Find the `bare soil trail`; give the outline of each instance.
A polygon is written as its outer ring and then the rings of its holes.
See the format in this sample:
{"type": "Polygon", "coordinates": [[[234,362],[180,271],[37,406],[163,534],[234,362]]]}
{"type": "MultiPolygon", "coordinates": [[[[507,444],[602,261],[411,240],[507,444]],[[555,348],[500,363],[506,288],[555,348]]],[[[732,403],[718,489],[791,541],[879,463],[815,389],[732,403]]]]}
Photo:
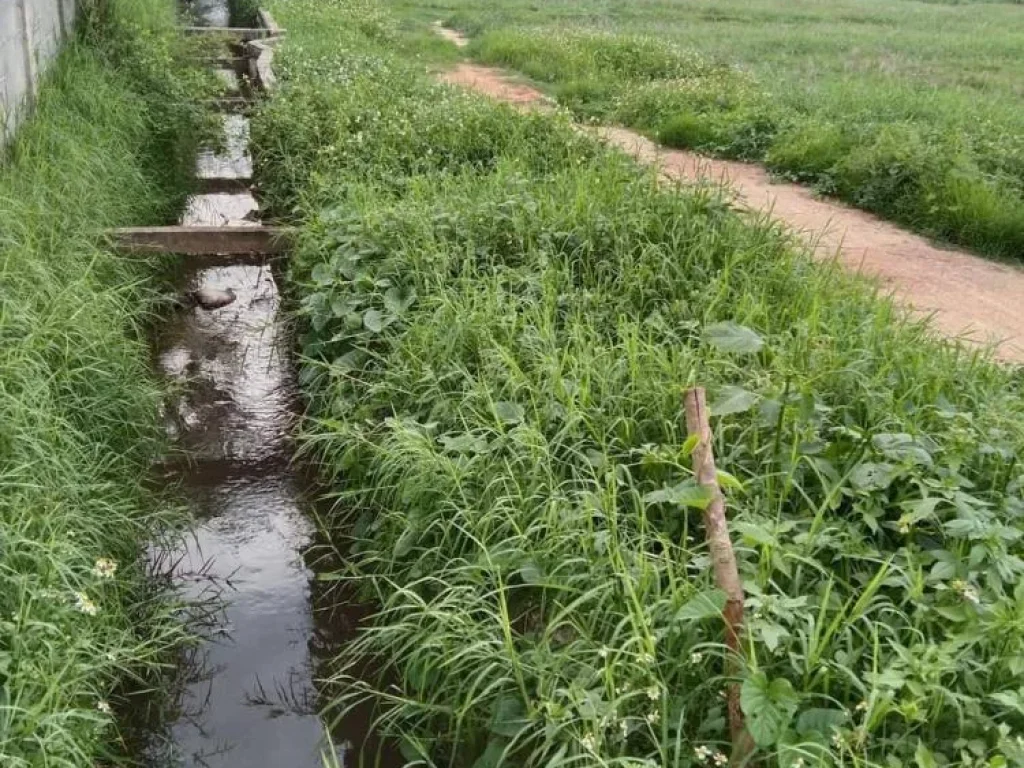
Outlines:
{"type": "MultiPolygon", "coordinates": [[[[726,183],[738,204],[754,211],[765,211],[802,237],[820,259],[836,258],[846,269],[876,280],[899,301],[919,313],[931,315],[934,327],[943,335],[980,345],[992,345],[997,358],[1005,362],[1024,363],[1024,269],[988,260],[954,248],[944,248],[869,213],[814,194],[811,189],[796,184],[774,182],[764,168],[753,164],[720,160],[687,151],[666,149],[633,131],[619,127],[585,129],[644,163],[657,166],[665,177],[675,180],[726,183]]],[[[534,87],[516,81],[511,74],[502,69],[463,62],[440,76],[442,80],[526,109],[551,109],[552,100],[534,87]]],[[[435,24],[438,33],[462,48],[468,41],[458,33],[435,24]]]]}

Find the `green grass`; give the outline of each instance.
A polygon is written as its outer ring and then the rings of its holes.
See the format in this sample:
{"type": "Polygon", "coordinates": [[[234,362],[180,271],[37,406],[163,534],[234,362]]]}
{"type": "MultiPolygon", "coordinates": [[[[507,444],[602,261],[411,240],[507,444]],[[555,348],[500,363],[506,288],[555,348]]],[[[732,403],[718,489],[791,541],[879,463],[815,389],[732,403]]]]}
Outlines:
{"type": "Polygon", "coordinates": [[[482,61],[516,69],[547,85],[577,116],[619,122],[639,129],[670,145],[766,163],[770,169],[931,235],[990,254],[1019,259],[1024,255],[1024,69],[1019,51],[1024,45],[1020,4],[965,4],[832,0],[817,2],[667,0],[631,3],[512,0],[498,4],[469,0],[446,0],[429,4],[390,0],[411,25],[441,19],[468,32],[474,41],[468,53],[482,61]]]}
{"type": "Polygon", "coordinates": [[[1024,438],[1020,373],[995,366],[985,355],[939,343],[861,283],[808,257],[770,223],[740,217],[711,189],[666,189],[650,172],[576,134],[566,116],[527,115],[430,82],[418,57],[419,29],[407,34],[382,5],[364,0],[277,0],[269,7],[289,33],[275,61],[284,87],[253,122],[257,170],[270,207],[301,225],[288,281],[297,309],[308,411],[301,444],[318,463],[336,505],[323,527],[346,565],[336,576],[359,587],[380,609],[339,659],[337,713],[368,697],[378,704],[378,726],[416,764],[436,766],[685,766],[714,764],[714,753],[728,751],[723,699],[723,632],[693,492],[680,395],[695,383],[710,388],[718,467],[729,475],[730,526],[748,599],[741,686],[760,765],[1023,766],[1021,688],[1024,683],[1024,531],[1019,454],[1024,438]],[[378,679],[360,679],[366,657],[383,666],[378,679]]]}
{"type": "Polygon", "coordinates": [[[185,69],[182,44],[172,30],[174,6],[161,0],[114,0],[84,7],[77,38],[66,46],[43,83],[35,110],[0,159],[0,762],[6,768],[91,766],[118,753],[114,716],[104,711],[131,678],[146,680],[167,661],[167,650],[184,635],[173,603],[147,582],[141,548],[160,526],[178,520],[178,509],[143,486],[149,465],[164,447],[157,412],[161,393],[151,376],[143,326],[149,317],[158,262],[120,257],[101,246],[104,227],[171,221],[181,202],[202,117],[189,102],[206,79],[185,69]]]}

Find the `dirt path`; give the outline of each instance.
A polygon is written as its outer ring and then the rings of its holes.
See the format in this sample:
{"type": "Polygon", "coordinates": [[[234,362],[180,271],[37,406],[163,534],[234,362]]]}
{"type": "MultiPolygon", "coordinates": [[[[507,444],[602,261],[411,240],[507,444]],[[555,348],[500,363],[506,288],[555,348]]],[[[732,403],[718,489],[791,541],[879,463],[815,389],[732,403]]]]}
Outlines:
{"type": "MultiPolygon", "coordinates": [[[[755,210],[766,210],[806,239],[820,258],[836,257],[847,269],[876,279],[905,304],[922,313],[933,315],[935,327],[944,335],[980,344],[994,343],[996,356],[1003,361],[1024,363],[1024,270],[993,262],[956,249],[938,247],[923,238],[871,214],[832,200],[818,198],[808,188],[793,184],[772,182],[765,170],[757,165],[713,159],[691,152],[665,149],[633,131],[616,127],[605,127],[593,130],[604,141],[631,154],[642,162],[659,166],[667,178],[689,181],[704,180],[728,182],[739,204],[755,210]]],[[[537,89],[516,81],[503,70],[464,62],[441,76],[442,80],[527,109],[550,108],[553,102],[537,89]]],[[[459,33],[434,25],[440,34],[461,47],[467,42],[459,33]]]]}

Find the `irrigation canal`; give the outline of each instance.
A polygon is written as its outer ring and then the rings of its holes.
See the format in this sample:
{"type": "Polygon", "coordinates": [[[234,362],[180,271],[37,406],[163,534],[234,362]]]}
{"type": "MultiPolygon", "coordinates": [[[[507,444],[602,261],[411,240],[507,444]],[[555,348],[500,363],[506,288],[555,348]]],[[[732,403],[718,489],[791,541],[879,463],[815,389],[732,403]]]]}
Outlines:
{"type": "MultiPolygon", "coordinates": [[[[182,296],[235,294],[226,306],[211,310],[196,302],[184,302],[154,335],[154,361],[173,395],[166,408],[166,426],[187,460],[172,462],[166,478],[193,509],[195,528],[175,550],[154,551],[151,557],[174,566],[171,575],[186,599],[202,602],[215,595],[218,609],[207,615],[202,627],[203,643],[183,656],[170,712],[144,730],[139,762],[153,768],[311,768],[324,765],[325,731],[318,713],[314,673],[318,659],[331,654],[341,634],[352,631],[352,617],[323,616],[311,608],[316,582],[310,548],[314,536],[307,482],[293,461],[292,432],[299,402],[290,342],[277,281],[269,257],[250,243],[269,243],[251,187],[253,169],[248,150],[248,119],[241,98],[257,98],[259,80],[246,77],[245,43],[235,42],[223,61],[240,61],[239,69],[218,69],[233,109],[222,114],[226,139],[217,151],[205,151],[197,158],[196,173],[204,192],[190,198],[177,228],[154,228],[159,249],[178,253],[173,242],[188,244],[180,250],[205,257],[186,260],[179,288],[182,296]],[[242,247],[209,245],[219,233],[242,247]],[[168,242],[161,229],[175,230],[168,242]]],[[[333,759],[345,766],[366,744],[366,719],[356,716],[335,730],[333,759]]],[[[232,22],[226,0],[198,0],[188,8],[192,25],[223,28],[232,22]]]]}

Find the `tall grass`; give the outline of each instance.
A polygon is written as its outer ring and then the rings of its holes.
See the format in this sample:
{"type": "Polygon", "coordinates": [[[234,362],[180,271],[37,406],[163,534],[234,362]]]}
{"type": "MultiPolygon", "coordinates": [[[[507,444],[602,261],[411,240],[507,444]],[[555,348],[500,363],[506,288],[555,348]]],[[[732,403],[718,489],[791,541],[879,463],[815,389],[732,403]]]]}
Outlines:
{"type": "Polygon", "coordinates": [[[302,224],[289,278],[302,328],[303,382],[310,403],[302,445],[319,463],[337,504],[326,531],[346,565],[337,576],[360,587],[380,610],[339,658],[337,713],[368,699],[378,703],[378,728],[398,742],[410,763],[435,766],[680,766],[721,764],[727,751],[720,593],[712,587],[685,443],[680,394],[697,382],[712,389],[716,453],[728,487],[731,529],[748,598],[741,691],[759,762],[768,765],[1021,765],[1022,601],[1021,449],[1024,426],[1019,374],[993,365],[985,355],[939,343],[864,285],[808,257],[769,223],[742,219],[711,189],[667,189],[649,172],[575,134],[566,116],[526,115],[429,83],[392,20],[372,1],[279,0],[270,7],[290,32],[279,59],[284,87],[253,123],[254,148],[270,206],[302,224]],[[369,684],[357,672],[368,657],[384,667],[369,684]]]}
{"type": "Polygon", "coordinates": [[[117,753],[112,707],[127,676],[145,677],[164,664],[166,649],[182,637],[172,604],[146,583],[140,548],[159,527],[178,518],[174,508],[143,486],[148,467],[163,446],[157,416],[160,392],[150,376],[143,328],[153,299],[151,281],[159,263],[116,256],[101,244],[104,227],[171,220],[181,201],[188,180],[191,149],[203,120],[190,104],[193,84],[206,82],[186,67],[182,44],[173,32],[174,6],[161,0],[110,0],[82,4],[79,30],[45,79],[34,114],[26,121],[0,161],[0,684],[0,762],[5,766],[87,766],[117,753]]]}

